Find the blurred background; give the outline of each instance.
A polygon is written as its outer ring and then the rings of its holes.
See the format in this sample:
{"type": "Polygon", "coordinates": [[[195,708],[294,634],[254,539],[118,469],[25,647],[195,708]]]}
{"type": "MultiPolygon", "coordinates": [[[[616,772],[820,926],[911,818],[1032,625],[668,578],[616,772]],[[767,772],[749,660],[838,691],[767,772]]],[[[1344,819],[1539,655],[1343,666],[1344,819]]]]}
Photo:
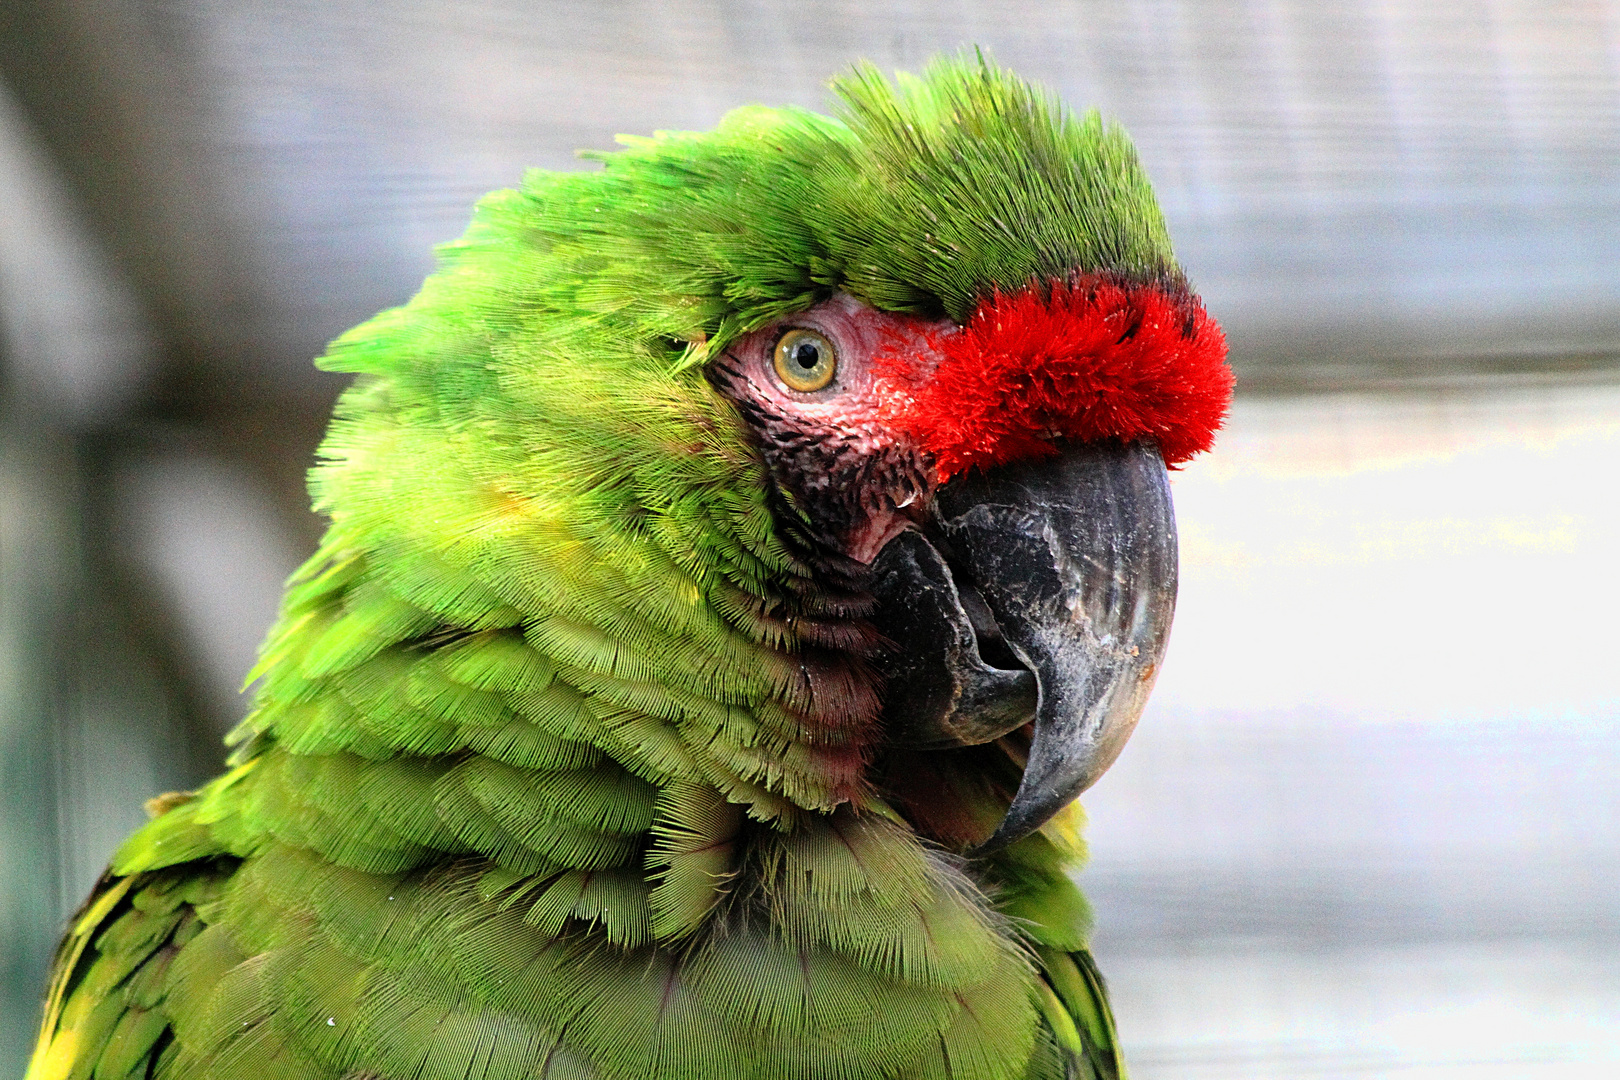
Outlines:
{"type": "Polygon", "coordinates": [[[326,339],[412,293],[483,191],[516,183],[526,167],[581,168],[572,151],[656,128],[705,128],[742,102],[825,106],[824,79],[858,56],[901,69],[967,43],[1128,126],[1157,185],[1183,263],[1230,337],[1240,399],[1219,446],[1175,478],[1184,554],[1181,611],[1159,691],[1121,763],[1089,795],[1096,939],[1137,1079],[1223,1077],[1581,1078],[1620,1075],[1620,430],[1620,4],[1547,0],[845,2],[613,0],[14,0],[0,5],[0,1074],[21,1072],[53,939],[151,793],[195,784],[220,765],[219,737],[244,711],[238,689],[288,573],[318,536],[301,484],[340,381],[310,367],[326,339]]]}

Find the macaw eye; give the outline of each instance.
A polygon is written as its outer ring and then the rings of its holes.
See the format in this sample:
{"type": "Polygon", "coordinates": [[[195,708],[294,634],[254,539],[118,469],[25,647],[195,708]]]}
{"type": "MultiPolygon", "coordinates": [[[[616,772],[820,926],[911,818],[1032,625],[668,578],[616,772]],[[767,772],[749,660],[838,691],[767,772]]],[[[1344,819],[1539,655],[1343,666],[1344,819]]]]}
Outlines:
{"type": "Polygon", "coordinates": [[[836,349],[828,338],[814,331],[801,328],[794,328],[786,331],[777,342],[774,353],[774,367],[778,376],[789,388],[802,392],[813,392],[825,388],[833,379],[837,365],[836,349]]]}

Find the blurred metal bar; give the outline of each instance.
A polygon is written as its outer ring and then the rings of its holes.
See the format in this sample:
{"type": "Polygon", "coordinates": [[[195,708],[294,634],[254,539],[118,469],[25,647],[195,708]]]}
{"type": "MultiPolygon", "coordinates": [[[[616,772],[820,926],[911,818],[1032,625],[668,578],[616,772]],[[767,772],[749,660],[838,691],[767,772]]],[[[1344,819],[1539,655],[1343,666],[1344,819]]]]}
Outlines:
{"type": "Polygon", "coordinates": [[[66,667],[61,626],[71,607],[75,522],[64,493],[72,489],[69,453],[61,440],[47,440],[0,425],[0,864],[8,868],[0,877],[0,1062],[20,1069],[36,1023],[44,971],[65,912],[60,887],[61,850],[55,733],[61,724],[66,667]]]}
{"type": "Polygon", "coordinates": [[[66,917],[81,902],[119,841],[143,820],[141,804],[155,792],[193,786],[220,766],[215,732],[168,658],[175,653],[161,626],[135,622],[150,606],[118,593],[118,578],[98,567],[95,547],[84,540],[106,528],[93,498],[95,448],[8,409],[0,413],[0,864],[8,868],[0,877],[0,1066],[21,1064],[32,1038],[50,950],[66,917]]]}

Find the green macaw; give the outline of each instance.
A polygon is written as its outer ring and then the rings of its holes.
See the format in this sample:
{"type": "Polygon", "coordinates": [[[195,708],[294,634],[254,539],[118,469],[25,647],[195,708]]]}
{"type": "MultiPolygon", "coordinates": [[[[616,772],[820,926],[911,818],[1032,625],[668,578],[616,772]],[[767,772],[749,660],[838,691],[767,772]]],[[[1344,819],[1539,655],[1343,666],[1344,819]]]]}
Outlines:
{"type": "Polygon", "coordinates": [[[963,56],[893,83],[864,66],[835,81],[838,116],[752,106],[729,113],[714,131],[628,139],[592,173],[530,173],[521,189],[490,194],[417,296],[337,339],[322,366],[359,375],[339,404],[310,485],[331,524],[316,554],[293,577],[255,673],[258,692],[225,774],[195,792],[159,797],[66,932],[28,1080],[663,1080],[1110,1077],[1123,1074],[1107,997],[1087,949],[1088,906],[1070,877],[1084,854],[1072,799],[1113,761],[1141,710],[1165,646],[1175,595],[1175,537],[1166,470],[1208,446],[1231,397],[1223,338],[1173,260],[1164,221],[1127,136],[981,60],[963,56]]]}

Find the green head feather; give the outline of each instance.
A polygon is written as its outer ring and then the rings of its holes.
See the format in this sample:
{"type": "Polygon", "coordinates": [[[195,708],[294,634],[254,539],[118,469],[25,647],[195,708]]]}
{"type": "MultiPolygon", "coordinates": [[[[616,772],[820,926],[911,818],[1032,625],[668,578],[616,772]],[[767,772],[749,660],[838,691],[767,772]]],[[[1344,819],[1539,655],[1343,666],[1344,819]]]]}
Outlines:
{"type": "Polygon", "coordinates": [[[1128,136],[1093,112],[1076,119],[1044,92],[982,61],[936,61],[921,78],[901,75],[893,85],[867,64],[831,84],[840,104],[835,120],[797,109],[742,108],[728,114],[715,131],[622,139],[628,150],[589,155],[605,165],[597,175],[532,173],[521,193],[497,195],[482,213],[492,219],[510,202],[527,227],[506,242],[543,245],[555,268],[526,282],[536,300],[564,311],[589,311],[621,320],[645,337],[719,343],[844,290],[880,309],[965,319],[983,294],[1079,271],[1113,271],[1142,277],[1176,275],[1167,230],[1128,136]]]}

